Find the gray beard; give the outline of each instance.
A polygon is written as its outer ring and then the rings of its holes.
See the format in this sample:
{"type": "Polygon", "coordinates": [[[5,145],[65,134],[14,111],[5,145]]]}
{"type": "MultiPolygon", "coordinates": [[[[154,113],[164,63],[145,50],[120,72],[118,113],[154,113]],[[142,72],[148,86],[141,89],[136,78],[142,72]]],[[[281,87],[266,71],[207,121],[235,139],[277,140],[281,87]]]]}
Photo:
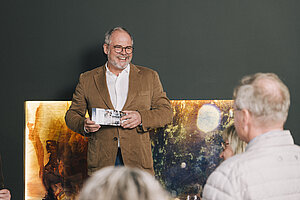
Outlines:
{"type": "MultiPolygon", "coordinates": [[[[117,68],[122,70],[126,68],[126,67],[130,62],[132,60],[128,60],[124,66],[125,67],[123,67],[115,62],[116,61],[109,60],[110,63],[117,68]]],[[[108,56],[109,58],[110,51],[108,51],[108,56]]]]}
{"type": "Polygon", "coordinates": [[[120,65],[115,62],[111,62],[112,65],[119,69],[125,69],[127,65],[128,65],[130,61],[128,62],[123,66],[120,65]]]}

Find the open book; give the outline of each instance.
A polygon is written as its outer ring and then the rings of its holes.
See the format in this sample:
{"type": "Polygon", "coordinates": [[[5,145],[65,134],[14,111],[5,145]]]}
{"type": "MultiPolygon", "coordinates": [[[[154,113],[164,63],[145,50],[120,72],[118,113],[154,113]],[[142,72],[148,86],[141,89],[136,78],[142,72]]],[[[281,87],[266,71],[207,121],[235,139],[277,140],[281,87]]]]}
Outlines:
{"type": "Polygon", "coordinates": [[[127,115],[124,112],[115,110],[98,108],[92,108],[92,116],[91,120],[95,122],[97,124],[103,125],[120,126],[121,124],[121,120],[120,120],[122,116],[127,115]]]}

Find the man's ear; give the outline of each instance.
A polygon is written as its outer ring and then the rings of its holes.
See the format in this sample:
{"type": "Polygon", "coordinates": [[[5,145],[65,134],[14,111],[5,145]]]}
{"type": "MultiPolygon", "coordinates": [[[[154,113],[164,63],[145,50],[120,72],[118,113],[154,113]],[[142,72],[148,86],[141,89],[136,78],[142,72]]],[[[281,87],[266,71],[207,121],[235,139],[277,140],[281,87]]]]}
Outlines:
{"type": "Polygon", "coordinates": [[[250,112],[248,111],[250,110],[244,109],[241,110],[242,114],[242,126],[243,130],[246,134],[247,140],[249,136],[249,134],[248,136],[250,128],[252,121],[252,116],[250,112]]]}
{"type": "Polygon", "coordinates": [[[104,45],[103,43],[103,50],[106,55],[108,54],[109,48],[108,50],[109,46],[109,45],[105,43],[104,45]]]}
{"type": "Polygon", "coordinates": [[[242,121],[243,119],[243,124],[246,125],[250,124],[249,123],[252,119],[251,113],[246,109],[243,109],[241,110],[243,118],[242,121]]]}

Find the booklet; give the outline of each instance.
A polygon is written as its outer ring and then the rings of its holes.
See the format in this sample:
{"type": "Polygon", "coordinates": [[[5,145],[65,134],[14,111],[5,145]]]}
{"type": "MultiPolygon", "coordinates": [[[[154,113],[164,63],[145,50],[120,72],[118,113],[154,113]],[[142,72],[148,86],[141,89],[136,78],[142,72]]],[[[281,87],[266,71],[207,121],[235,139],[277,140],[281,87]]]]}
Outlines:
{"type": "Polygon", "coordinates": [[[121,117],[122,117],[127,114],[125,113],[124,112],[115,110],[98,108],[92,108],[92,116],[91,120],[95,122],[97,124],[103,125],[120,126],[121,124],[121,117]]]}

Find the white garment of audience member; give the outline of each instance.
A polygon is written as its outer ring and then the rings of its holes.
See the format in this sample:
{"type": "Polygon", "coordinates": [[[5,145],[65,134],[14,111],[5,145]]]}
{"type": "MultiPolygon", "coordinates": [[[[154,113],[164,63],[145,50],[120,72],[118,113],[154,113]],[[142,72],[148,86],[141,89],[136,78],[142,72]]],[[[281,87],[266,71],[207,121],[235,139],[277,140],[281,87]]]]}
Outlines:
{"type": "Polygon", "coordinates": [[[248,144],[244,153],[232,157],[226,160],[210,175],[204,188],[203,196],[203,200],[262,200],[266,199],[271,200],[300,200],[300,147],[294,143],[291,133],[283,130],[283,126],[286,120],[290,103],[290,97],[288,89],[280,79],[274,73],[258,73],[243,78],[240,85],[235,89],[234,96],[234,117],[236,130],[240,138],[248,144]]]}

